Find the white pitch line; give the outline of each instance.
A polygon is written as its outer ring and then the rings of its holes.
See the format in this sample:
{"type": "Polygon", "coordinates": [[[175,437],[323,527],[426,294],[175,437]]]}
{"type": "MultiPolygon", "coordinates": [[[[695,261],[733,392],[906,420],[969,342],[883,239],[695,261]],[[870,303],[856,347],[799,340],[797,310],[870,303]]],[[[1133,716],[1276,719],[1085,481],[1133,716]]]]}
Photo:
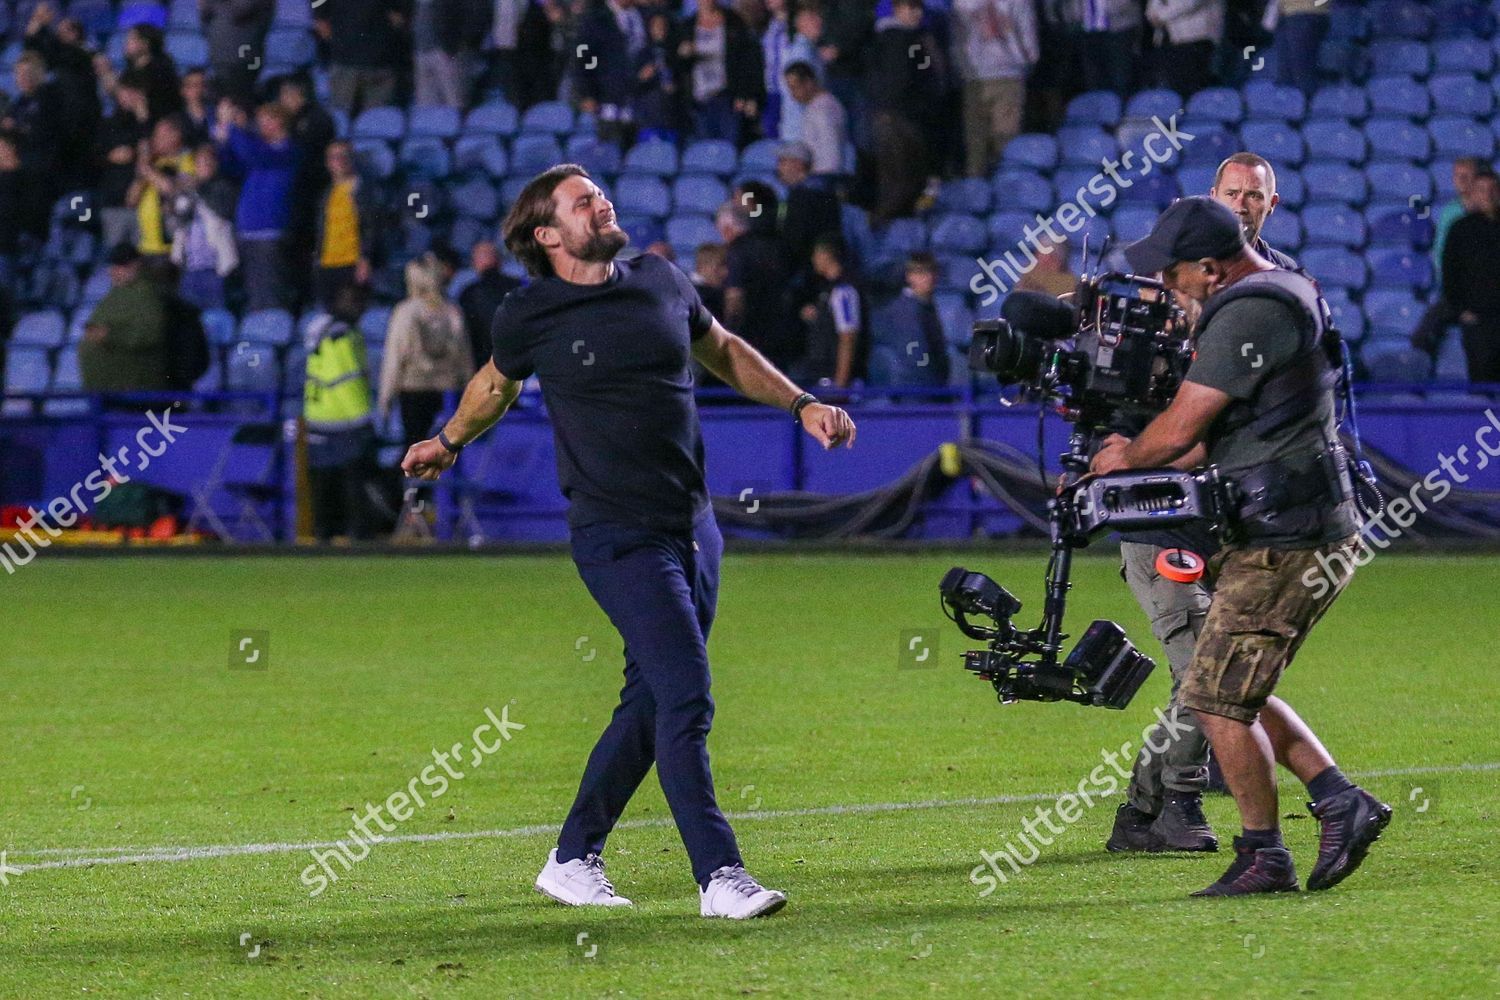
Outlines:
{"type": "MultiPolygon", "coordinates": [[[[21,873],[43,870],[108,865],[186,861],[213,858],[299,852],[340,846],[341,841],[311,841],[187,847],[39,849],[31,852],[8,852],[13,856],[38,856],[54,854],[83,853],[103,856],[68,857],[57,860],[11,866],[21,873]]],[[[796,809],[725,813],[732,820],[761,820],[900,812],[950,808],[969,808],[1051,801],[1068,792],[1059,792],[898,802],[835,805],[796,809]]],[[[388,836],[380,844],[429,843],[483,839],[503,839],[555,833],[559,826],[553,823],[483,831],[460,831],[388,836]]],[[[1500,770],[1500,762],[1375,770],[1353,773],[1349,776],[1362,779],[1491,771],[1500,770]]],[[[616,829],[641,829],[673,826],[671,818],[629,820],[617,824],[616,829]]]]}

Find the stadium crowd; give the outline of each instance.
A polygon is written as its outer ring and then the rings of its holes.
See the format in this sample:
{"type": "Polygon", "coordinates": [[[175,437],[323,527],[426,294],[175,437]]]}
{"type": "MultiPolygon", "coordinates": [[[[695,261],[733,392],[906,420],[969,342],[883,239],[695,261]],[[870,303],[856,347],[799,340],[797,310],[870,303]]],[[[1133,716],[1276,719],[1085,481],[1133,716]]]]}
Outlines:
{"type": "MultiPolygon", "coordinates": [[[[704,240],[684,266],[716,312],[774,360],[807,381],[848,388],[866,374],[873,330],[921,331],[915,343],[936,362],[902,370],[902,382],[947,386],[949,350],[934,301],[941,261],[920,249],[895,268],[870,269],[843,237],[850,206],[877,229],[932,208],[947,184],[990,176],[1016,134],[1055,131],[1078,92],[1168,88],[1183,96],[1246,78],[1243,46],[1274,44],[1280,82],[1312,93],[1331,5],[1311,0],[788,0],[670,4],[654,0],[381,0],[319,4],[312,13],[313,65],[284,74],[261,58],[279,11],[275,0],[197,0],[206,65],[179,70],[165,43],[168,6],[134,2],[119,8],[113,27],[124,45],[100,50],[101,33],[47,1],[19,7],[21,47],[0,131],[0,287],[14,312],[23,273],[69,208],[93,212],[114,287],[90,319],[80,357],[84,390],[186,388],[197,366],[181,357],[196,310],[304,312],[327,307],[350,285],[386,301],[418,302],[415,339],[402,335],[377,378],[382,408],[408,390],[430,394],[462,383],[459,361],[483,362],[493,306],[515,282],[491,238],[463,241],[467,262],[440,231],[424,257],[401,240],[403,212],[411,203],[401,175],[374,176],[339,123],[388,105],[466,110],[503,98],[519,111],[558,100],[591,117],[600,142],[725,140],[742,149],[763,138],[778,142],[774,182],[742,179],[713,217],[718,240],[704,240]],[[446,354],[460,331],[473,354],[438,363],[419,354],[446,354]],[[446,290],[460,302],[451,311],[436,307],[446,290]]],[[[1443,206],[1436,257],[1454,294],[1434,308],[1414,342],[1430,346],[1448,322],[1463,321],[1472,374],[1499,380],[1493,288],[1474,272],[1496,252],[1498,205],[1489,162],[1466,162],[1456,204],[1443,206]]],[[[1059,291],[1072,285],[1065,245],[1021,285],[1059,291]]],[[[413,325],[411,308],[391,314],[392,330],[413,325]]],[[[645,248],[673,257],[673,246],[661,240],[645,248]]]]}

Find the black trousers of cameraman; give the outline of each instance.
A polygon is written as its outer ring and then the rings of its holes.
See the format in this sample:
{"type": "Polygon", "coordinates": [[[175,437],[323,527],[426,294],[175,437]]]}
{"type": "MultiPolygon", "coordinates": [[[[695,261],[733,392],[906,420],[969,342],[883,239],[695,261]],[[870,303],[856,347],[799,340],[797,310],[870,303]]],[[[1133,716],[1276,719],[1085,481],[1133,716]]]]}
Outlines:
{"type": "Polygon", "coordinates": [[[1211,602],[1211,593],[1203,582],[1179,583],[1162,577],[1155,566],[1162,547],[1121,540],[1122,569],[1120,573],[1150,621],[1153,634],[1166,652],[1172,679],[1171,697],[1163,715],[1178,724],[1170,730],[1159,722],[1147,738],[1135,762],[1127,794],[1130,805],[1151,816],[1159,814],[1166,794],[1201,794],[1208,786],[1208,743],[1193,713],[1179,704],[1179,687],[1192,657],[1211,602]]]}

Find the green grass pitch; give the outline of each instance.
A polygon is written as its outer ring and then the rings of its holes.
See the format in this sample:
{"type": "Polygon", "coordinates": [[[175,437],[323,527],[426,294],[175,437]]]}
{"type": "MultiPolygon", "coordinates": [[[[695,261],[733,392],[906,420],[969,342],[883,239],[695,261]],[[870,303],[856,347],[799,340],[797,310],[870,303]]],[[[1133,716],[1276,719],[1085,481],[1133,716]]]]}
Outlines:
{"type": "MultiPolygon", "coordinates": [[[[7,882],[0,890],[0,997],[175,997],[1160,996],[1495,995],[1500,992],[1500,921],[1495,858],[1500,766],[1500,656],[1494,649],[1500,570],[1494,557],[1381,557],[1363,571],[1312,637],[1282,687],[1350,772],[1396,807],[1396,817],[1362,870],[1332,892],[1232,901],[1185,898],[1220,874],[1226,857],[1118,857],[1102,852],[1117,796],[1084,813],[1035,863],[984,899],[969,878],[982,849],[999,849],[1045,797],[1078,785],[1106,749],[1137,738],[1169,687],[1161,667],[1125,713],[1035,703],[1004,707],[957,663],[966,641],[940,617],[935,584],[954,561],[989,572],[1039,612],[1043,557],[966,552],[885,555],[729,555],[712,651],[718,713],[711,744],[719,793],[753,872],[791,896],[782,915],[742,924],[701,920],[685,856],[654,779],[648,779],[608,849],[611,878],[638,905],[624,913],[555,907],[530,888],[620,684],[619,643],[564,557],[42,560],[5,580],[7,637],[0,651],[4,760],[0,823],[7,882]],[[467,741],[488,707],[526,728],[413,815],[383,844],[315,899],[298,876],[312,861],[304,844],[345,837],[358,809],[407,787],[440,748],[467,741]],[[900,669],[901,632],[941,631],[939,653],[919,669],[900,669]],[[240,630],[268,632],[259,669],[229,669],[240,630]],[[192,860],[166,860],[160,848],[225,847],[192,860]]],[[[1152,655],[1159,653],[1106,552],[1081,558],[1068,622],[1075,636],[1092,617],[1117,617],[1152,655]]],[[[1301,875],[1310,872],[1317,836],[1296,783],[1284,782],[1281,813],[1301,875]]],[[[1208,812],[1225,842],[1237,830],[1229,800],[1211,796],[1208,812]]]]}

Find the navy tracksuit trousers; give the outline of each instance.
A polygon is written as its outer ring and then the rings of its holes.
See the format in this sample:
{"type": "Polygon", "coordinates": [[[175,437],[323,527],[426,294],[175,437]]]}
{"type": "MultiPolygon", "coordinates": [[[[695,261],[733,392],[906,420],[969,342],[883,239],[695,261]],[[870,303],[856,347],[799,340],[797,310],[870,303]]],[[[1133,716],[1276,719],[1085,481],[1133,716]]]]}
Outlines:
{"type": "Polygon", "coordinates": [[[706,744],[713,713],[706,642],[715,614],[723,540],[710,510],[690,530],[670,531],[616,522],[598,523],[572,529],[572,556],[585,585],[625,641],[625,684],[612,718],[590,755],[578,794],[560,833],[557,858],[561,863],[603,851],[605,841],[653,762],[700,887],[720,867],[742,863],[734,835],[716,802],[706,744]]]}

